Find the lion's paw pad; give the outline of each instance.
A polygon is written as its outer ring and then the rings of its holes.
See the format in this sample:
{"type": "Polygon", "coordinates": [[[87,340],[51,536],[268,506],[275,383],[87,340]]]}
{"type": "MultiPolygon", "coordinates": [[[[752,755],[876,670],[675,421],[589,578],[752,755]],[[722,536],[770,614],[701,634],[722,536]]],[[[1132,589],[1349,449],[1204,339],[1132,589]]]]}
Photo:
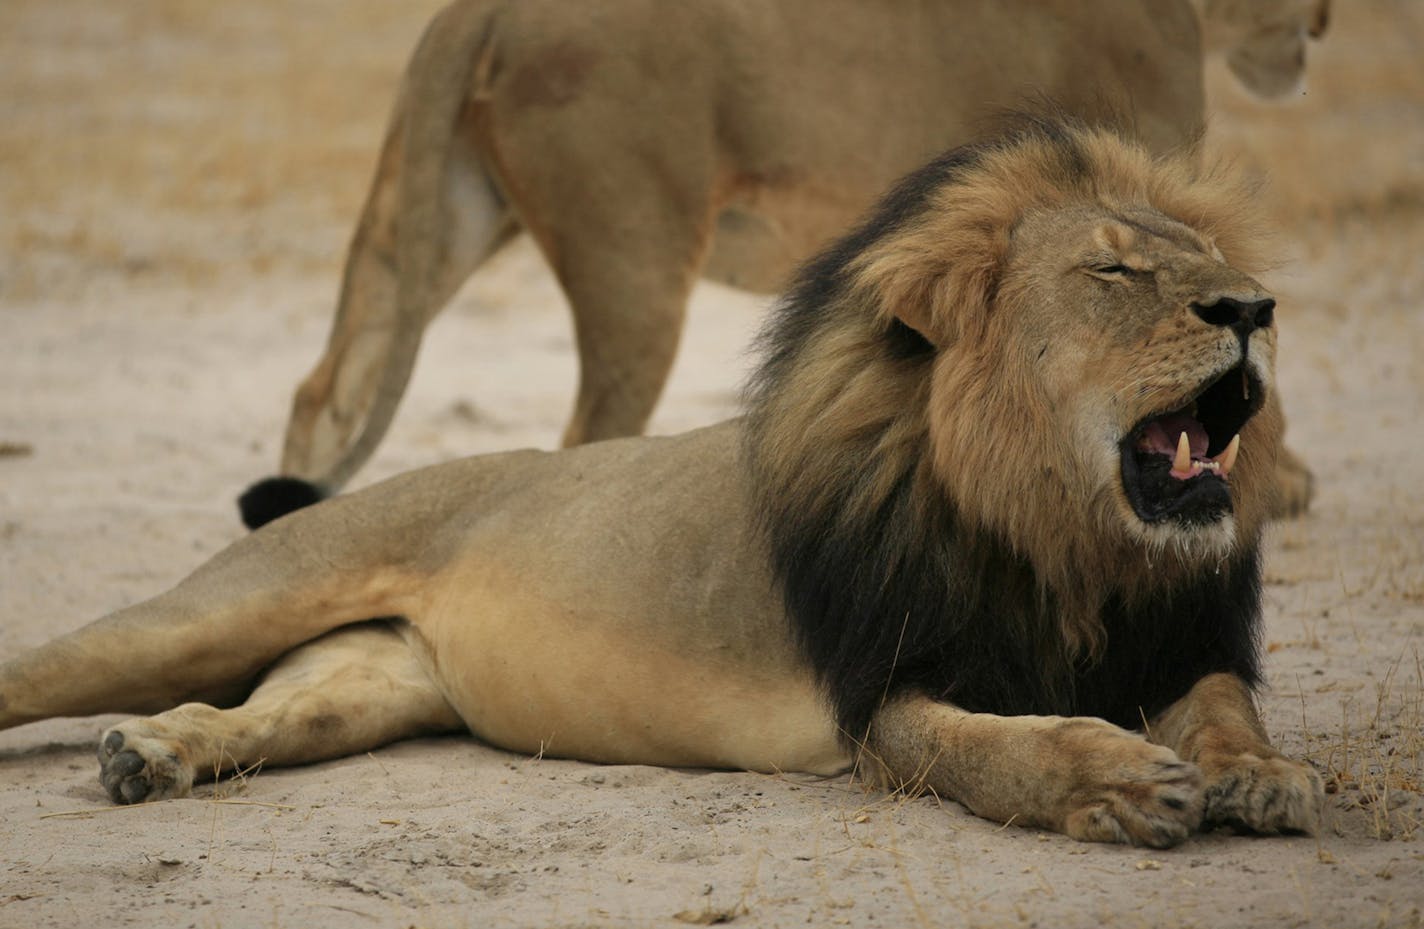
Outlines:
{"type": "Polygon", "coordinates": [[[182,761],[171,741],[124,730],[129,724],[121,724],[105,733],[99,746],[100,780],[112,801],[123,805],[186,795],[191,787],[193,774],[182,761]]]}

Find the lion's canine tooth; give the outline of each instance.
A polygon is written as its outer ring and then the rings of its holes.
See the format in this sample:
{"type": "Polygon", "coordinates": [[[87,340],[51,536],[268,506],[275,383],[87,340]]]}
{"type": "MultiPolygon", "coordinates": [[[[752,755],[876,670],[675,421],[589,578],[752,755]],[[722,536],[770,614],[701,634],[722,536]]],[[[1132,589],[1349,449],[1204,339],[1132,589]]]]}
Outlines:
{"type": "Polygon", "coordinates": [[[1213,460],[1219,463],[1221,476],[1226,477],[1234,466],[1239,452],[1240,436],[1236,434],[1223,452],[1213,460]]]}
{"type": "Polygon", "coordinates": [[[1193,473],[1190,443],[1187,433],[1184,431],[1180,434],[1172,471],[1189,476],[1193,473]]]}

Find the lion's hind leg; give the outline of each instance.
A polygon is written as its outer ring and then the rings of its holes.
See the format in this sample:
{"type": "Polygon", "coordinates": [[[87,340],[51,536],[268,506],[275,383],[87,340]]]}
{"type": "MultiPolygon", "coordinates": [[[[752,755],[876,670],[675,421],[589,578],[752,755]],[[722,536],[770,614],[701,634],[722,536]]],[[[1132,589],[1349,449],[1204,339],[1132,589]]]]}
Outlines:
{"type": "Polygon", "coordinates": [[[195,780],[214,778],[226,771],[260,765],[292,765],[346,756],[414,735],[462,729],[464,724],[430,678],[402,634],[385,621],[343,627],[289,652],[270,669],[245,703],[229,710],[191,702],[155,716],[130,720],[112,727],[103,736],[99,747],[100,779],[114,803],[131,803],[185,796],[195,780]]]}
{"type": "Polygon", "coordinates": [[[1204,774],[1205,822],[1265,834],[1317,832],[1321,813],[1323,793],[1320,777],[1307,765],[1286,758],[1270,744],[1247,686],[1235,675],[1221,673],[1204,676],[1187,695],[1172,706],[1153,723],[1150,736],[1199,766],[1204,774]]]}
{"type": "MultiPolygon", "coordinates": [[[[685,319],[688,299],[709,254],[715,215],[712,190],[717,181],[713,159],[690,155],[683,142],[708,129],[696,115],[659,96],[663,89],[646,85],[633,98],[621,93],[584,94],[556,112],[521,106],[507,94],[494,95],[489,149],[506,189],[519,191],[516,208],[553,270],[567,298],[574,323],[579,365],[578,397],[561,441],[565,447],[643,433],[672,368],[685,319]],[[639,125],[649,111],[661,114],[657,137],[608,131],[589,134],[584,127],[639,125]],[[547,156],[551,145],[562,146],[556,159],[547,156]]],[[[594,44],[584,53],[599,57],[594,44]]]]}
{"type": "Polygon", "coordinates": [[[889,701],[873,721],[868,748],[891,785],[933,790],[937,795],[957,801],[976,814],[995,821],[1053,829],[1080,840],[1128,843],[1167,848],[1183,841],[1199,826],[1202,813],[1201,777],[1198,769],[1166,748],[1098,719],[1079,717],[1006,716],[974,713],[912,694],[889,701]]]}
{"type": "Polygon", "coordinates": [[[1305,514],[1314,498],[1315,488],[1314,476],[1304,460],[1287,446],[1283,446],[1278,454],[1275,495],[1272,504],[1271,516],[1278,519],[1289,519],[1305,514]]]}

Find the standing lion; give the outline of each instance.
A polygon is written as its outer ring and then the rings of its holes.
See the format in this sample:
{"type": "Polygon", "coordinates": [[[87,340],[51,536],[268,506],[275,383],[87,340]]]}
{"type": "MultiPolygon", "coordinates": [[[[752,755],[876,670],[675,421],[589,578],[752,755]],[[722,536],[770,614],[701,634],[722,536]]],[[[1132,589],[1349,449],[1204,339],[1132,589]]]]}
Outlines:
{"type": "MultiPolygon", "coordinates": [[[[245,521],[254,526],[342,487],[382,440],[408,382],[424,327],[478,265],[520,229],[532,234],[572,306],[581,372],[577,400],[563,439],[565,446],[642,432],[670,372],[691,287],[700,275],[762,292],[778,288],[789,269],[850,223],[892,180],[938,151],[970,140],[994,113],[1037,95],[1085,118],[1124,115],[1134,134],[1158,154],[1192,147],[1203,129],[1202,40],[1197,12],[1184,0],[889,0],[702,0],[690,4],[645,0],[458,0],[433,19],[410,62],[351,251],[326,353],[296,393],[281,462],[287,480],[260,483],[241,501],[245,521]]],[[[1280,94],[1301,79],[1305,34],[1324,29],[1325,0],[1200,0],[1209,38],[1248,86],[1280,94]]],[[[1291,458],[1283,468],[1281,510],[1303,510],[1310,496],[1309,473],[1291,458]]]]}
{"type": "Polygon", "coordinates": [[[1259,237],[1246,196],[1228,179],[1073,123],[1030,121],[1004,140],[956,150],[906,178],[858,228],[807,265],[769,325],[746,417],[672,438],[625,438],[557,452],[518,451],[437,465],[299,510],[239,540],[172,589],[0,666],[0,728],[51,716],[120,711],[158,714],[117,724],[100,739],[101,780],[116,803],[185,795],[196,776],[252,763],[291,764],[357,753],[412,734],[465,728],[506,749],[596,761],[834,774],[856,766],[890,786],[931,790],[993,820],[1053,829],[1086,840],[1174,846],[1205,823],[1269,833],[1315,830],[1321,801],[1318,775],[1271,747],[1251,696],[1260,681],[1260,547],[1282,427],[1276,403],[1274,300],[1250,274],[1259,237]]]}

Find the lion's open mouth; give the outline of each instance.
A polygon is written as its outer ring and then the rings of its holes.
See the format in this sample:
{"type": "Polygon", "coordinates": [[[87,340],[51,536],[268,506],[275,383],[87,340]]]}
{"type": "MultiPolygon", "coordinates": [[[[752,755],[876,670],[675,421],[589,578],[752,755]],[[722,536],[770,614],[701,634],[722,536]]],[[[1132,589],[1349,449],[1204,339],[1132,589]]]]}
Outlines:
{"type": "Polygon", "coordinates": [[[1191,399],[1175,410],[1152,416],[1136,425],[1120,443],[1122,480],[1127,497],[1140,519],[1150,523],[1172,520],[1187,524],[1210,524],[1232,512],[1229,475],[1237,460],[1240,430],[1261,405],[1265,389],[1244,365],[1235,367],[1206,385],[1191,399]]]}

